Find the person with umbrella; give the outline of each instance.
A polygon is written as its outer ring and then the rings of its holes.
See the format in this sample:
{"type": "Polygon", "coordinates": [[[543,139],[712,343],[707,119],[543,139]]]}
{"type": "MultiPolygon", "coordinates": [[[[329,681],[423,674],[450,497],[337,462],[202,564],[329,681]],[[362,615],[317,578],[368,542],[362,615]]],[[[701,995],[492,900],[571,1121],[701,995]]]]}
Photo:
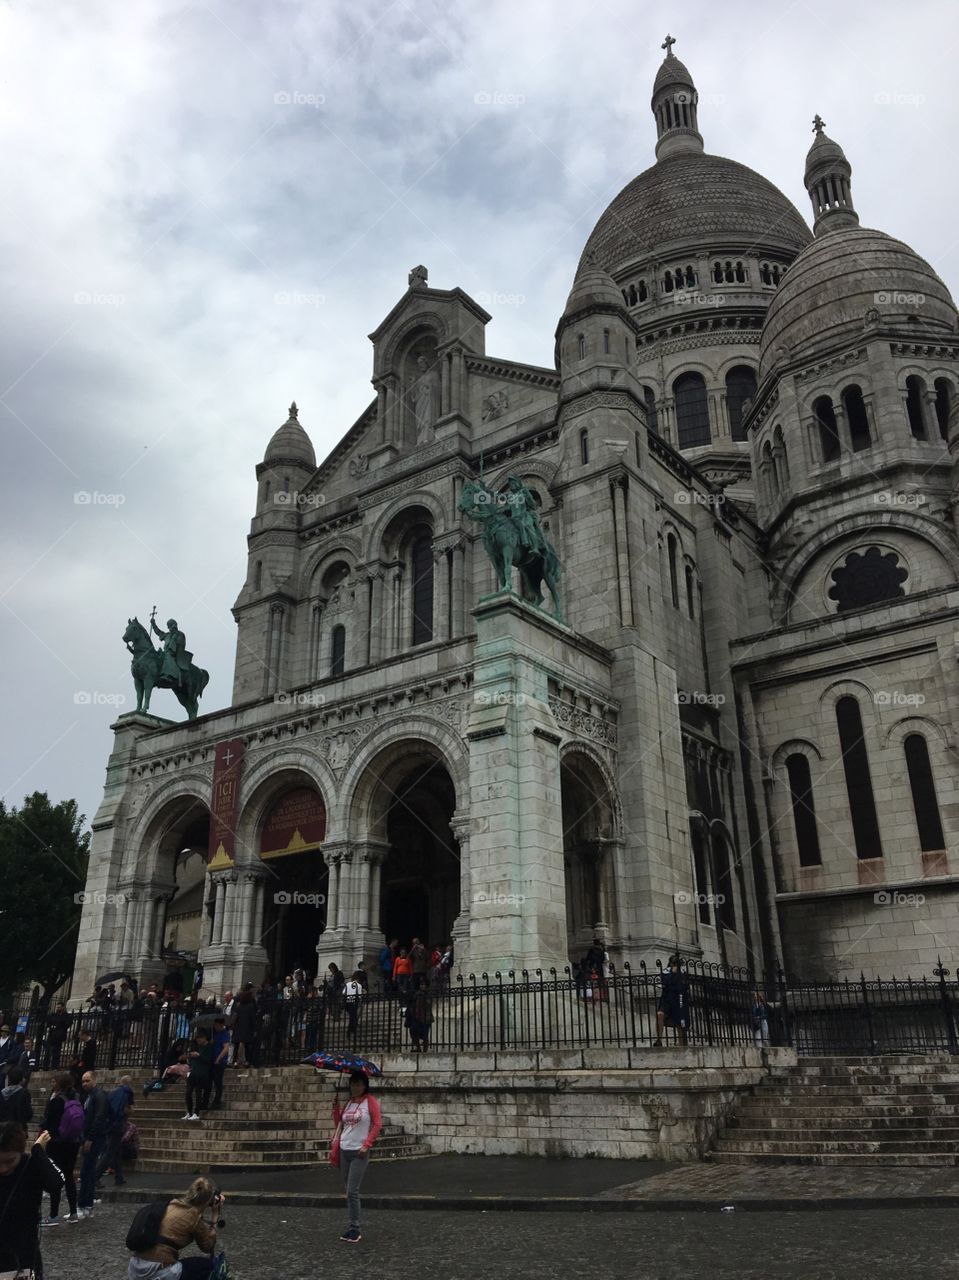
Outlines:
{"type": "Polygon", "coordinates": [[[341,1169],[346,1192],[349,1221],[347,1228],[340,1237],[341,1242],[356,1244],[362,1240],[360,1187],[368,1165],[370,1152],[380,1131],[382,1122],[379,1104],[371,1094],[369,1078],[365,1071],[357,1068],[350,1072],[349,1097],[342,1109],[334,1100],[333,1117],[336,1128],[331,1145],[331,1162],[341,1169]]]}

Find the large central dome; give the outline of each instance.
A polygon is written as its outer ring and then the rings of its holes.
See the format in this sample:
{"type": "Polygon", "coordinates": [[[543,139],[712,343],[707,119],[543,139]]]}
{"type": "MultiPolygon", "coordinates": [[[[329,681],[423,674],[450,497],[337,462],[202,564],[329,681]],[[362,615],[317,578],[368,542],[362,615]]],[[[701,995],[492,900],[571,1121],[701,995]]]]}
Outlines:
{"type": "Polygon", "coordinates": [[[776,186],[748,167],[724,157],[689,151],[662,158],[627,185],[603,212],[585,246],[579,269],[588,259],[615,276],[642,258],[685,247],[719,249],[736,246],[740,252],[785,252],[791,260],[812,240],[811,232],[796,208],[776,186]]]}

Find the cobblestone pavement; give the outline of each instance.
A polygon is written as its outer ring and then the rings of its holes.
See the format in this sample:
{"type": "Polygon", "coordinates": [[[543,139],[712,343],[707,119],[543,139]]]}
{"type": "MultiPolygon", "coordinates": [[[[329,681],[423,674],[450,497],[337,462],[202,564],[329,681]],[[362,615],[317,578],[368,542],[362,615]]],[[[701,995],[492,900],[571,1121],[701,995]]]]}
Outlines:
{"type": "MultiPolygon", "coordinates": [[[[226,1207],[227,1226],[221,1237],[239,1280],[313,1280],[334,1270],[338,1280],[362,1280],[389,1274],[441,1280],[556,1280],[556,1276],[598,1276],[605,1280],[685,1280],[706,1275],[711,1280],[851,1280],[859,1275],[874,1280],[934,1280],[957,1273],[959,1247],[949,1230],[951,1213],[938,1209],[777,1214],[662,1213],[502,1213],[370,1211],[364,1215],[364,1240],[356,1248],[338,1243],[344,1215],[333,1211],[226,1207]]],[[[125,1280],[127,1254],[122,1244],[134,1206],[104,1204],[90,1221],[44,1232],[46,1280],[125,1280]]]]}
{"type": "Polygon", "coordinates": [[[652,1201],[678,1199],[683,1201],[698,1200],[747,1203],[751,1201],[814,1200],[840,1202],[845,1199],[862,1200],[881,1199],[907,1202],[910,1198],[943,1197],[959,1199],[959,1169],[909,1167],[884,1169],[855,1166],[846,1169],[798,1165],[760,1165],[740,1166],[703,1163],[678,1165],[642,1180],[601,1191],[598,1198],[652,1201]]]}

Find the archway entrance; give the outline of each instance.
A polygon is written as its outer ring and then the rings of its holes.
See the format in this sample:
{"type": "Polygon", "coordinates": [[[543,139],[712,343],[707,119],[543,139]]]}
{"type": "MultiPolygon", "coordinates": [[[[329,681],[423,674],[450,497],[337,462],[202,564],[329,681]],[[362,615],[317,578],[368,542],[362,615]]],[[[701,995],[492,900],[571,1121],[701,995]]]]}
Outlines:
{"type": "Polygon", "coordinates": [[[262,926],[262,944],[267,953],[269,973],[279,983],[297,967],[314,976],[316,972],[316,945],[326,922],[326,907],[329,877],[321,850],[326,831],[326,812],[322,798],[314,788],[300,785],[288,790],[274,800],[265,817],[260,834],[260,856],[267,870],[262,926]]]}
{"type": "Polygon", "coordinates": [[[438,755],[422,744],[404,747],[400,757],[381,779],[377,803],[381,818],[378,824],[390,848],[382,868],[380,920],[374,922],[389,940],[396,938],[407,948],[414,936],[430,946],[442,946],[451,936],[452,927],[460,909],[460,865],[458,847],[449,825],[457,804],[452,779],[438,755]]]}
{"type": "Polygon", "coordinates": [[[608,935],[614,908],[612,849],[614,842],[614,809],[608,785],[599,768],[588,756],[570,752],[561,763],[561,785],[568,938],[571,951],[577,955],[588,949],[595,934],[608,935]]]}

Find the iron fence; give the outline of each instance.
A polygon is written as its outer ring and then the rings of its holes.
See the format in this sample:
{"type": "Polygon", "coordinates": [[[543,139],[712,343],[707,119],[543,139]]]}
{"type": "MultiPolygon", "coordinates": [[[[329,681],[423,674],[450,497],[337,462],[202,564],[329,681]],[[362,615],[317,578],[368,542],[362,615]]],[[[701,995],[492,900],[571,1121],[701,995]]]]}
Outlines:
{"type": "MultiPolygon", "coordinates": [[[[683,1038],[680,1028],[656,1025],[662,989],[662,969],[626,966],[606,977],[586,979],[567,970],[475,974],[416,992],[375,986],[356,1002],[324,992],[287,1001],[265,994],[256,999],[253,1036],[242,1051],[255,1065],[293,1065],[314,1051],[351,1052],[373,1057],[412,1049],[411,1020],[424,1023],[430,1053],[649,1047],[661,1037],[668,1046],[683,1038]]],[[[781,971],[763,979],[748,971],[689,961],[683,972],[688,1044],[709,1046],[786,1045],[808,1055],[959,1052],[955,1027],[959,985],[940,964],[933,978],[825,982],[794,980],[781,971]],[[757,991],[766,999],[765,1007],[758,1006],[757,991]]],[[[97,1007],[59,1014],[27,1000],[5,1008],[2,1018],[31,1037],[38,1068],[66,1069],[78,1061],[87,1031],[96,1043],[96,1064],[102,1068],[155,1068],[169,1059],[179,1041],[189,1041],[198,1011],[209,1018],[215,1007],[138,1002],[128,1009],[97,1007]]]]}

